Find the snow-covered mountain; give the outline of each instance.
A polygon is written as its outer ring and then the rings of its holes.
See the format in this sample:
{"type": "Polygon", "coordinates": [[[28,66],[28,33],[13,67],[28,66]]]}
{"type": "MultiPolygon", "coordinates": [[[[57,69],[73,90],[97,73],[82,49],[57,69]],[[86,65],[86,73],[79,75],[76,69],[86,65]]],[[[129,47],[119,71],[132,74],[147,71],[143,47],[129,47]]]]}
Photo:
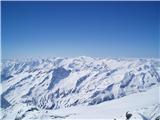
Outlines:
{"type": "MultiPolygon", "coordinates": [[[[85,106],[103,106],[101,105],[96,105],[100,103],[104,104],[108,102],[117,100],[136,94],[140,94],[159,87],[160,81],[160,59],[104,59],[87,57],[81,56],[83,57],[71,58],[62,58],[42,59],[8,60],[2,60],[1,71],[1,83],[2,87],[1,96],[1,103],[2,101],[1,109],[3,113],[2,119],[7,119],[11,118],[19,120],[22,119],[26,119],[26,114],[29,114],[41,111],[46,114],[50,114],[46,111],[59,111],[65,109],[73,108],[73,106],[77,108],[83,106],[86,110],[85,106]]],[[[66,118],[73,114],[71,113],[57,117],[55,116],[49,117],[49,119],[62,118],[66,118]]],[[[159,103],[154,102],[156,107],[157,107],[159,103]]],[[[32,119],[34,118],[34,115],[31,115],[32,119]]],[[[158,96],[157,92],[154,93],[158,96]]]]}

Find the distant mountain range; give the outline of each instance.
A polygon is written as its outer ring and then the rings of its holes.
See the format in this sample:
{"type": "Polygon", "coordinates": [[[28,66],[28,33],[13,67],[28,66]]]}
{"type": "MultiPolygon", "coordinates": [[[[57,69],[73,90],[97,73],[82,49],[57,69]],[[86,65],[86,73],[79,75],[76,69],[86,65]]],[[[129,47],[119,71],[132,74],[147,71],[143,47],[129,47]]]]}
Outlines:
{"type": "MultiPolygon", "coordinates": [[[[107,103],[108,101],[117,100],[129,95],[142,93],[159,86],[160,82],[160,59],[141,59],[137,58],[131,59],[108,59],[94,58],[82,56],[75,58],[60,58],[56,57],[51,59],[39,59],[7,60],[2,60],[1,68],[1,86],[2,84],[1,99],[2,104],[1,106],[1,110],[3,114],[1,119],[7,119],[12,116],[8,111],[14,112],[13,118],[18,120],[25,119],[25,114],[33,111],[44,110],[58,110],[70,107],[86,106],[90,106],[99,104],[104,102],[107,103]],[[24,106],[26,112],[22,114],[23,108],[19,107],[19,105],[24,106]],[[16,117],[19,115],[21,117],[16,117]]],[[[68,117],[66,116],[61,116],[61,119],[68,117]]],[[[50,117],[50,119],[56,119],[56,117],[50,117]]]]}

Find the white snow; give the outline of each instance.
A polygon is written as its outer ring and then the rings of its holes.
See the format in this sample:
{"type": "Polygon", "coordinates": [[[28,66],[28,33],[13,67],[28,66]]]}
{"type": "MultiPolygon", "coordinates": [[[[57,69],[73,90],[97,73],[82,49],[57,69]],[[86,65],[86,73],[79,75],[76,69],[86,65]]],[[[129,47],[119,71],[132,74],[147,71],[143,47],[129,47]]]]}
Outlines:
{"type": "Polygon", "coordinates": [[[3,114],[2,118],[7,120],[12,118],[27,119],[65,119],[63,118],[78,119],[124,119],[126,111],[130,111],[133,115],[132,119],[142,119],[142,116],[148,119],[154,119],[159,111],[159,100],[160,68],[160,59],[101,59],[82,56],[75,58],[64,58],[42,59],[14,60],[6,60],[2,62],[2,79],[1,83],[2,87],[1,94],[7,102],[11,103],[11,106],[1,110],[3,114]]]}

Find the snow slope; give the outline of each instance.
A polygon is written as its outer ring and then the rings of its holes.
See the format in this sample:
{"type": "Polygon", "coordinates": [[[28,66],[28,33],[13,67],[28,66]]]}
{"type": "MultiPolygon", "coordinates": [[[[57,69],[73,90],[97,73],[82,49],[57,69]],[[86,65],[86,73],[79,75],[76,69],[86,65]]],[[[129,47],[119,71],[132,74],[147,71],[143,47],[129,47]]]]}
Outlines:
{"type": "MultiPolygon", "coordinates": [[[[12,118],[23,119],[27,118],[26,115],[32,117],[38,117],[33,114],[38,114],[42,119],[45,118],[46,119],[48,115],[49,119],[62,118],[74,118],[74,116],[78,116],[75,118],[90,118],[92,113],[96,115],[96,111],[100,109],[99,115],[97,112],[97,117],[95,116],[92,118],[110,118],[111,113],[114,105],[123,104],[124,101],[119,101],[127,98],[130,100],[128,97],[132,95],[148,93],[149,89],[156,89],[160,82],[160,59],[106,59],[94,58],[82,56],[83,57],[71,58],[63,58],[41,59],[10,60],[2,60],[1,79],[2,90],[1,93],[3,105],[1,105],[1,108],[4,113],[2,117],[3,119],[12,118]],[[74,106],[75,111],[85,111],[78,114],[74,115],[74,112],[67,113],[66,115],[61,112],[66,109],[68,111],[74,106]],[[109,106],[110,103],[112,105],[110,112],[105,113],[105,108],[97,106],[102,106],[103,104],[109,106]],[[61,111],[60,113],[61,114],[57,113],[58,116],[49,116],[50,112],[48,112],[53,110],[55,111],[61,111]],[[89,114],[83,109],[85,109],[92,112],[89,114]],[[121,102],[117,103],[111,102],[116,100],[121,102]],[[93,107],[93,110],[89,110],[93,107]],[[81,113],[83,117],[81,117],[81,113]]],[[[153,104],[142,105],[142,108],[152,109],[153,106],[157,107],[159,102],[152,102],[153,104]],[[147,107],[151,106],[150,108],[147,107]]],[[[151,95],[158,96],[157,92],[151,95]]],[[[131,102],[127,102],[129,107],[131,102]]],[[[141,96],[137,96],[136,100],[141,96]]],[[[127,111],[125,108],[123,112],[127,111]]],[[[149,102],[149,99],[145,100],[149,102]]],[[[119,110],[116,112],[117,114],[119,110]]]]}
{"type": "Polygon", "coordinates": [[[138,114],[140,113],[145,116],[148,120],[155,119],[153,118],[157,117],[160,112],[160,102],[158,97],[159,93],[159,87],[156,87],[151,89],[146,92],[138,93],[130,95],[127,96],[122,98],[105,102],[102,103],[97,105],[86,107],[87,106],[76,107],[78,108],[74,107],[68,109],[60,110],[55,111],[54,113],[61,114],[64,112],[66,114],[74,114],[72,113],[76,114],[69,117],[67,118],[74,119],[76,118],[81,119],[111,119],[113,120],[114,118],[119,119],[125,119],[125,114],[128,110],[129,111],[133,114],[133,119],[142,119],[142,117],[138,114]],[[156,114],[152,116],[149,115],[152,114],[156,114]]]}
{"type": "Polygon", "coordinates": [[[15,107],[6,109],[5,114],[8,112],[10,113],[10,116],[6,116],[6,118],[4,119],[20,118],[24,115],[26,117],[22,118],[25,120],[32,119],[65,119],[63,118],[72,120],[73,119],[101,119],[114,120],[112,119],[124,120],[125,118],[125,114],[128,110],[132,115],[131,120],[137,119],[138,120],[145,120],[144,117],[147,120],[155,120],[155,118],[159,115],[160,111],[160,105],[159,94],[160,90],[159,85],[155,87],[150,89],[146,92],[137,93],[121,98],[101,103],[101,104],[90,106],[76,106],[68,108],[59,109],[55,110],[35,109],[35,107],[27,107],[29,106],[22,105],[18,105],[17,109],[13,108],[15,107]],[[32,112],[25,112],[27,111],[31,111],[31,108],[32,108],[32,112]]]}

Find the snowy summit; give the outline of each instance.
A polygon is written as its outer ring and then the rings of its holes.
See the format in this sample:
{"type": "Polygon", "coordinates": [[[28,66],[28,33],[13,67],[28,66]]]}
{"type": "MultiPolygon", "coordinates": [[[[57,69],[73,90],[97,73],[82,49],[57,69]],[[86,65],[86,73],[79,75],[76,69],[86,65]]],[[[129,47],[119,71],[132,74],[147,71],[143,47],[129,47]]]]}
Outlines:
{"type": "Polygon", "coordinates": [[[126,119],[131,120],[135,119],[140,120],[154,120],[159,117],[160,105],[158,97],[159,93],[160,77],[160,60],[158,59],[104,59],[81,56],[76,58],[60,58],[56,57],[51,59],[38,59],[16,60],[2,60],[1,81],[2,90],[1,93],[1,113],[2,111],[1,120],[8,120],[13,119],[17,120],[40,119],[91,119],[126,119]]]}

